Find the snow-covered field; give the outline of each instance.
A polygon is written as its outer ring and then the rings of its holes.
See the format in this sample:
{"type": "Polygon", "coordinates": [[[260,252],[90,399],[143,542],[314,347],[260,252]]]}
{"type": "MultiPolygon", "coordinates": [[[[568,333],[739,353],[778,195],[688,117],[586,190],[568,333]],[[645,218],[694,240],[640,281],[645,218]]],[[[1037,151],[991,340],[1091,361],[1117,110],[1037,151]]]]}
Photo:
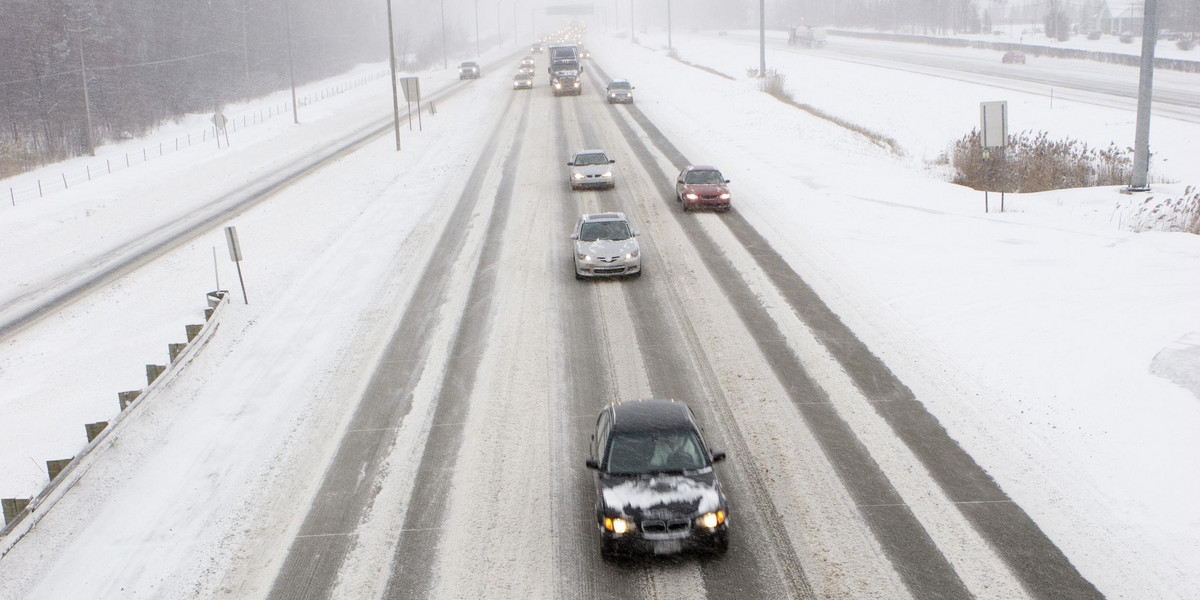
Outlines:
{"type": "MultiPolygon", "coordinates": [[[[946,184],[944,168],[930,164],[952,140],[977,127],[979,101],[1008,99],[1013,129],[1041,130],[1098,144],[1132,145],[1133,113],[1074,102],[1047,103],[1039,96],[823,59],[820,55],[769,50],[767,64],[785,74],[796,99],[898,140],[906,155],[900,157],[761,93],[744,72],[757,64],[757,50],[704,37],[674,36],[679,57],[735,76],[732,82],[666,58],[664,35],[639,34],[640,46],[597,36],[588,43],[606,73],[633,81],[638,104],[689,158],[718,165],[733,182],[736,207],[917,395],[960,443],[1040,525],[1088,579],[1112,598],[1194,598],[1200,586],[1200,479],[1200,393],[1153,374],[1183,364],[1194,343],[1174,354],[1163,351],[1200,330],[1200,236],[1175,233],[1130,233],[1117,226],[1131,198],[1112,188],[1007,196],[1005,213],[984,214],[982,194],[946,184]]],[[[254,458],[222,454],[221,436],[259,437],[264,451],[283,453],[303,433],[288,403],[300,403],[325,432],[335,432],[357,390],[334,387],[322,377],[338,361],[370,360],[298,329],[313,319],[379,337],[370,325],[406,288],[386,275],[400,256],[371,253],[371,240],[383,235],[398,240],[426,236],[439,220],[436,201],[456,184],[450,175],[477,154],[497,95],[511,93],[505,86],[475,86],[424,118],[424,133],[403,131],[405,151],[397,155],[388,136],[238,220],[250,305],[241,305],[238,291],[216,339],[181,377],[180,390],[222,390],[228,397],[162,397],[124,437],[135,455],[156,447],[167,434],[185,436],[177,451],[211,453],[209,472],[181,472],[173,482],[136,480],[150,508],[158,485],[192,486],[205,506],[146,509],[138,506],[55,507],[76,512],[69,520],[126,537],[131,546],[153,548],[157,526],[196,527],[197,548],[161,553],[153,568],[189,585],[171,594],[232,584],[232,537],[261,534],[262,561],[276,560],[289,540],[278,532],[250,530],[238,520],[288,498],[246,499],[236,486],[266,478],[298,491],[312,482],[287,482],[283,473],[257,473],[254,458]],[[310,274],[351,270],[359,274],[360,288],[333,289],[310,274]],[[205,381],[205,369],[228,361],[246,361],[220,381],[205,381]],[[331,388],[346,395],[332,400],[315,394],[331,388]],[[215,411],[199,411],[201,400],[220,404],[215,411]]],[[[213,247],[218,255],[221,287],[237,290],[218,229],[99,294],[21,332],[0,349],[0,498],[31,497],[45,484],[44,461],[72,456],[83,444],[83,424],[113,417],[117,392],[144,386],[144,364],[165,362],[166,343],[182,341],[184,324],[200,322],[205,292],[214,288],[213,247]]],[[[141,235],[211,197],[251,184],[264,168],[296,160],[339,135],[389,115],[386,78],[315,104],[298,127],[278,118],[233,139],[233,148],[196,147],[33,202],[0,206],[0,255],[3,304],[46,278],[87,266],[96,250],[141,235]]],[[[1194,149],[1200,126],[1159,119],[1150,134],[1158,181],[1152,194],[1178,194],[1200,180],[1194,149]]],[[[0,596],[30,589],[38,563],[1,561],[0,596]]],[[[57,562],[55,573],[95,574],[115,565],[86,564],[88,553],[76,549],[57,562]]],[[[422,74],[427,91],[456,81],[452,71],[422,74]]],[[[80,485],[103,486],[99,472],[80,485]]]]}

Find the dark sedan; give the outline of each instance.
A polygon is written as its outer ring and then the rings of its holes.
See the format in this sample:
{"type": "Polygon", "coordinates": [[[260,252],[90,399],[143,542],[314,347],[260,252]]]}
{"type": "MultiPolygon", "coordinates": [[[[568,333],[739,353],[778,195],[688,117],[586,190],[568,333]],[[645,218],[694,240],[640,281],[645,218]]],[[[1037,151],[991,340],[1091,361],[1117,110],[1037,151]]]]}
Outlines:
{"type": "Polygon", "coordinates": [[[635,554],[660,555],[696,550],[720,554],[728,549],[729,508],[713,466],[726,457],[724,452],[709,450],[690,408],[680,402],[652,400],[610,404],[598,417],[587,466],[595,471],[596,521],[601,540],[601,554],[606,558],[635,554]]]}

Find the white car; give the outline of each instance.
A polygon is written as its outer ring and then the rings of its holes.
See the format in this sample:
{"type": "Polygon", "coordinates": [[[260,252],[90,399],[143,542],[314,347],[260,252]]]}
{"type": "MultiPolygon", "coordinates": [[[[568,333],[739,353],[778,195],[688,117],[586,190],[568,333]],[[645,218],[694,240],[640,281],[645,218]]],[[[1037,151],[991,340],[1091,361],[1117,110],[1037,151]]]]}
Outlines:
{"type": "Polygon", "coordinates": [[[619,212],[583,214],[570,237],[573,242],[573,259],[576,278],[631,275],[638,276],[642,273],[640,247],[636,238],[641,234],[637,231],[632,230],[624,214],[619,212]]]}
{"type": "Polygon", "coordinates": [[[603,150],[592,149],[576,152],[568,163],[569,171],[568,175],[572,189],[597,188],[615,188],[615,170],[613,166],[615,160],[608,157],[603,150]]]}

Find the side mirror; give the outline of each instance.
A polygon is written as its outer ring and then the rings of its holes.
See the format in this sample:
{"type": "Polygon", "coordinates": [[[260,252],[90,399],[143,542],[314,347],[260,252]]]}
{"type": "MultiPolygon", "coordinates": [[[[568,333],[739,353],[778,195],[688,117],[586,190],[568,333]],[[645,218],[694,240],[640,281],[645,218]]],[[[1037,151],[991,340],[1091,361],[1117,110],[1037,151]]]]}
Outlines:
{"type": "Polygon", "coordinates": [[[634,230],[630,233],[632,233],[632,235],[636,237],[641,235],[641,232],[637,230],[634,230]]]}
{"type": "Polygon", "coordinates": [[[574,166],[574,163],[572,162],[566,162],[567,166],[574,166]]]}
{"type": "Polygon", "coordinates": [[[730,183],[730,180],[727,179],[723,182],[727,184],[730,183]]]}
{"type": "Polygon", "coordinates": [[[726,451],[714,451],[711,455],[711,459],[713,463],[722,461],[726,459],[726,451]]]}
{"type": "Polygon", "coordinates": [[[569,239],[576,240],[578,239],[578,235],[573,233],[569,237],[569,239]]]}
{"type": "Polygon", "coordinates": [[[611,164],[615,163],[616,162],[615,159],[610,159],[609,162],[611,164]]]}
{"type": "Polygon", "coordinates": [[[599,462],[595,459],[590,458],[585,460],[585,466],[590,469],[599,470],[599,462]]]}

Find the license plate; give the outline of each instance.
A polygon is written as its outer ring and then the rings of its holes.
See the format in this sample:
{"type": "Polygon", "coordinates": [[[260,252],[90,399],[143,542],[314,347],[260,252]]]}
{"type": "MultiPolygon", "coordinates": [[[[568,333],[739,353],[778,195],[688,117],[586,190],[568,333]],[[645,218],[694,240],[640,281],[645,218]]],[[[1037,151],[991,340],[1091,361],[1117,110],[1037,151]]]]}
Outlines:
{"type": "Polygon", "coordinates": [[[678,540],[668,540],[664,541],[657,541],[653,543],[653,550],[654,554],[668,554],[679,553],[682,549],[681,542],[678,540]]]}

